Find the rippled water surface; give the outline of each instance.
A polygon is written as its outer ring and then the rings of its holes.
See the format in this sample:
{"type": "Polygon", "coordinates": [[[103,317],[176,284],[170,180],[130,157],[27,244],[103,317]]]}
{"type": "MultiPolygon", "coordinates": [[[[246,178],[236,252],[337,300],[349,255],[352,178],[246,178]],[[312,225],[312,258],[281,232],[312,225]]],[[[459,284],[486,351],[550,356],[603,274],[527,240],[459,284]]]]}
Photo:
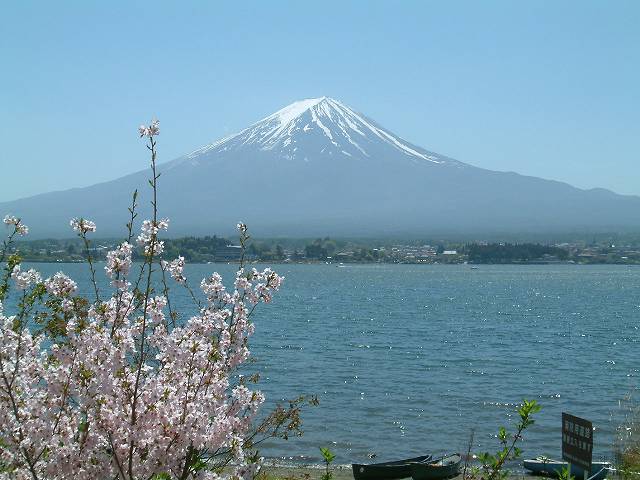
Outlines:
{"type": "MultiPolygon", "coordinates": [[[[544,406],[523,444],[524,456],[542,455],[560,456],[560,420],[562,410],[590,419],[596,427],[594,459],[610,455],[615,428],[620,416],[619,400],[638,386],[639,351],[640,268],[628,266],[481,266],[477,270],[466,266],[361,265],[339,268],[334,265],[279,265],[274,268],[287,279],[272,305],[263,306],[257,313],[253,349],[269,404],[301,394],[318,394],[321,405],[303,412],[305,435],[298,439],[266,445],[262,454],[287,460],[319,462],[318,446],[331,445],[341,463],[365,459],[372,452],[380,459],[418,455],[424,452],[465,451],[470,431],[475,429],[475,451],[498,448],[495,433],[500,425],[515,422],[515,407],[522,398],[535,398],[544,406]]],[[[230,278],[236,267],[232,265],[192,265],[186,272],[195,281],[215,269],[230,278]]],[[[61,269],[80,279],[84,265],[36,265],[45,275],[61,269]]],[[[177,302],[188,306],[188,298],[176,289],[177,302]]]]}

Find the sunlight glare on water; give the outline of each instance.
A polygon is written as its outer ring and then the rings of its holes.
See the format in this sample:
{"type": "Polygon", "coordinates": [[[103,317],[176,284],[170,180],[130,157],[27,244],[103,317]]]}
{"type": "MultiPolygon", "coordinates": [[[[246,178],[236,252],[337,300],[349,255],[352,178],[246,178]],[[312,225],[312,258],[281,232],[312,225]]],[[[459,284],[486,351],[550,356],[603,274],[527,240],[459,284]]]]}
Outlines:
{"type": "MultiPolygon", "coordinates": [[[[266,443],[261,454],[287,461],[320,462],[318,446],[333,445],[338,462],[366,461],[373,452],[382,460],[439,452],[466,451],[470,430],[475,429],[475,452],[498,449],[495,436],[500,425],[512,425],[517,421],[516,407],[522,398],[536,399],[543,407],[522,446],[525,456],[560,456],[560,420],[562,410],[589,419],[596,425],[594,459],[609,458],[621,399],[638,386],[638,328],[640,268],[631,266],[484,266],[472,271],[468,266],[358,265],[337,268],[333,265],[275,265],[274,269],[287,278],[272,305],[261,305],[255,318],[257,328],[252,344],[257,363],[250,366],[260,371],[268,408],[281,400],[303,394],[318,394],[320,405],[303,412],[305,436],[288,441],[266,443]]],[[[230,282],[237,265],[191,265],[185,270],[193,285],[216,269],[230,282]]],[[[36,264],[45,276],[61,269],[81,281],[81,287],[89,292],[84,265],[36,264]]],[[[192,314],[188,296],[179,288],[174,288],[174,305],[192,314]]]]}

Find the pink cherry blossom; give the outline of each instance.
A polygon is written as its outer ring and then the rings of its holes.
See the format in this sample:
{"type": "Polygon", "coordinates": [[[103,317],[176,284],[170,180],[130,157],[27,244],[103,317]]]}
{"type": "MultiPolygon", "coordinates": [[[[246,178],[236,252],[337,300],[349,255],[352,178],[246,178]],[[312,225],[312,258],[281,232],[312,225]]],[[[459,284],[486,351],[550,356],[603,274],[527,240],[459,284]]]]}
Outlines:
{"type": "Polygon", "coordinates": [[[92,221],[86,219],[80,218],[73,218],[69,223],[73,230],[79,233],[83,234],[96,231],[96,224],[92,221]]]}
{"type": "Polygon", "coordinates": [[[145,255],[150,255],[152,251],[156,256],[162,254],[164,250],[164,242],[158,240],[157,236],[160,230],[167,230],[169,226],[169,219],[165,218],[155,222],[148,220],[144,220],[141,227],[141,233],[137,236],[137,244],[144,247],[145,255]]]}
{"type": "Polygon", "coordinates": [[[20,290],[25,290],[38,283],[42,283],[42,279],[39,273],[34,269],[30,269],[27,271],[21,271],[21,266],[17,265],[12,269],[11,277],[16,284],[16,288],[20,290]]]}
{"type": "Polygon", "coordinates": [[[132,258],[133,246],[127,242],[123,242],[119,247],[114,250],[107,252],[106,259],[105,271],[108,277],[112,279],[111,285],[121,290],[126,290],[129,286],[129,282],[125,279],[129,274],[132,264],[132,258]]]}
{"type": "Polygon", "coordinates": [[[24,225],[21,220],[21,219],[16,217],[12,215],[6,215],[3,220],[3,223],[8,226],[13,225],[16,233],[21,236],[25,236],[28,234],[29,230],[28,226],[24,225]]]}
{"type": "MultiPolygon", "coordinates": [[[[38,285],[31,296],[26,290],[43,282],[35,269],[24,271],[18,263],[0,290],[0,454],[1,478],[67,480],[179,478],[184,479],[251,479],[259,469],[245,449],[252,438],[252,426],[265,395],[247,387],[236,369],[250,358],[249,339],[256,329],[250,318],[257,303],[269,303],[284,279],[271,270],[247,270],[241,265],[228,292],[219,273],[214,273],[201,281],[202,301],[186,284],[183,256],[171,261],[160,261],[163,245],[157,234],[169,227],[169,219],[158,220],[155,201],[152,220],[144,220],[137,241],[147,255],[134,276],[133,247],[127,240],[106,254],[105,274],[111,281],[111,294],[101,295],[91,262],[90,266],[96,298],[90,300],[78,295],[78,283],[60,271],[43,281],[47,296],[38,285]],[[191,317],[174,316],[167,286],[161,295],[155,288],[165,271],[188,288],[194,300],[191,317]],[[15,315],[8,315],[3,308],[4,293],[13,285],[23,293],[15,315]],[[200,466],[232,465],[223,473],[200,466]],[[35,323],[46,328],[30,329],[35,323]]],[[[81,236],[97,230],[94,222],[75,217],[69,224],[81,236]]],[[[152,137],[159,134],[159,124],[156,119],[148,126],[140,126],[140,136],[152,137]]],[[[14,233],[25,234],[27,230],[16,217],[6,216],[3,223],[14,226],[14,233]]],[[[152,152],[153,191],[156,196],[155,143],[152,138],[149,148],[152,152]]],[[[240,223],[241,242],[247,238],[247,226],[240,223]]]]}
{"type": "MultiPolygon", "coordinates": [[[[131,463],[135,478],[148,478],[157,473],[181,471],[190,447],[203,452],[230,449],[239,475],[255,472],[255,467],[247,465],[242,443],[264,397],[260,392],[231,382],[231,372],[249,357],[246,340],[254,331],[244,299],[248,294],[263,301],[282,280],[269,270],[248,272],[241,269],[237,277],[259,281],[263,290],[260,294],[250,283],[242,281],[242,289],[225,297],[230,303],[224,306],[211,303],[184,324],[168,330],[164,321],[167,299],[163,296],[150,297],[144,313],[138,312],[133,294],[126,292],[115,293],[109,301],[91,306],[87,319],[71,318],[67,325],[67,340],[63,343],[56,343],[46,352],[27,329],[15,332],[13,318],[0,313],[0,338],[3,348],[0,358],[0,370],[15,376],[14,393],[19,395],[21,405],[16,414],[7,395],[0,395],[0,436],[6,440],[2,458],[27,472],[31,463],[40,477],[56,479],[130,478],[120,472],[118,465],[131,463]],[[154,354],[145,358],[137,376],[136,361],[143,336],[154,354]],[[133,425],[130,412],[135,397],[138,414],[133,425]],[[132,389],[137,378],[139,387],[134,398],[132,389]],[[146,333],[142,328],[146,316],[146,333]]],[[[61,272],[44,281],[47,291],[70,302],[69,295],[75,291],[75,283],[61,272]]],[[[214,272],[203,284],[203,291],[213,299],[225,291],[220,276],[214,272]]],[[[0,385],[0,392],[6,392],[6,386],[0,385]]]]}
{"type": "Polygon", "coordinates": [[[183,276],[183,272],[185,265],[185,261],[184,257],[180,256],[178,258],[173,260],[169,262],[165,261],[162,261],[162,265],[164,269],[168,271],[170,275],[176,282],[181,283],[186,282],[186,277],[183,276]]]}
{"type": "Polygon", "coordinates": [[[143,125],[139,126],[138,130],[140,137],[146,136],[151,137],[159,135],[159,120],[154,119],[149,126],[143,125]]]}
{"type": "Polygon", "coordinates": [[[58,297],[65,297],[71,295],[77,290],[77,283],[60,271],[53,275],[53,276],[46,279],[44,283],[46,289],[49,294],[58,297]]]}

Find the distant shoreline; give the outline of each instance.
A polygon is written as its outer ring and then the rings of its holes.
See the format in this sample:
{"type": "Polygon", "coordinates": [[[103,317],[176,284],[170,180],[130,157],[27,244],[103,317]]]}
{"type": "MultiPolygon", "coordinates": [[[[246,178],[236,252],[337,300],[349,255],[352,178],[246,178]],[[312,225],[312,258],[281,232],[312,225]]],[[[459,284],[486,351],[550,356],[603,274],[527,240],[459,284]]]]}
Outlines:
{"type": "MultiPolygon", "coordinates": [[[[230,240],[214,236],[201,238],[188,237],[164,240],[163,258],[170,260],[182,256],[188,264],[205,263],[236,263],[243,257],[245,261],[272,264],[280,263],[353,265],[370,264],[438,264],[501,265],[612,264],[631,265],[640,263],[640,239],[597,241],[581,241],[550,244],[530,243],[489,243],[482,241],[467,243],[431,241],[408,241],[342,240],[327,238],[313,240],[301,239],[253,240],[244,249],[230,240]]],[[[79,239],[55,240],[17,241],[8,253],[18,252],[25,262],[83,262],[89,253],[95,261],[104,260],[108,252],[118,247],[120,241],[112,239],[94,239],[88,249],[79,239]]],[[[133,261],[144,261],[142,249],[136,247],[132,253],[133,261]]]]}
{"type": "MultiPolygon", "coordinates": [[[[378,265],[419,265],[432,266],[437,265],[474,267],[498,265],[537,266],[555,266],[562,265],[585,266],[591,265],[612,266],[618,265],[621,266],[640,265],[639,261],[617,262],[595,262],[553,261],[489,262],[423,262],[419,261],[413,262],[348,262],[342,263],[318,261],[314,260],[306,261],[259,260],[257,261],[246,261],[245,265],[263,264],[276,265],[332,265],[336,267],[343,267],[369,265],[373,266],[378,265]]],[[[86,263],[86,260],[67,259],[51,260],[35,259],[27,257],[23,257],[22,261],[27,263],[40,264],[81,264],[86,263]]],[[[239,265],[240,262],[215,262],[191,261],[186,264],[195,265],[239,265]]],[[[93,260],[93,264],[100,264],[105,263],[105,259],[93,260]]],[[[143,260],[134,260],[133,264],[142,264],[143,260]]]]}

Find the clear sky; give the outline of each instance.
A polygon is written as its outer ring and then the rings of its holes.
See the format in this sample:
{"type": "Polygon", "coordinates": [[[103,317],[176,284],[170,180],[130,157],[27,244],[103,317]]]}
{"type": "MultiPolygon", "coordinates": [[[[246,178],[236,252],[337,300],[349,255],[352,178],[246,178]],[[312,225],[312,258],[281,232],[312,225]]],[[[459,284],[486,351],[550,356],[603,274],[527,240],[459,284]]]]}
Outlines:
{"type": "Polygon", "coordinates": [[[640,194],[640,1],[368,1],[231,1],[227,2],[41,1],[3,2],[0,20],[0,200],[97,183],[148,167],[146,154],[135,128],[155,115],[161,120],[160,160],[169,160],[245,127],[295,100],[326,95],[341,100],[400,136],[420,146],[477,166],[561,180],[583,188],[600,186],[628,194],[640,194]]]}

